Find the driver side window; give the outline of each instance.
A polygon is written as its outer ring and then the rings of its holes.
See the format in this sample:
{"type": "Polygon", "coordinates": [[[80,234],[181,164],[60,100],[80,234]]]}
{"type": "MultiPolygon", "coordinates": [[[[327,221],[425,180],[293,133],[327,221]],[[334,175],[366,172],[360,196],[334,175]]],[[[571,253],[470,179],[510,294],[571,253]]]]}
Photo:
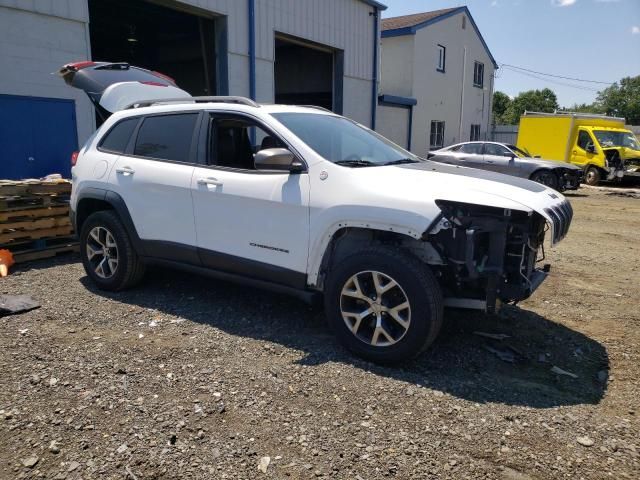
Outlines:
{"type": "Polygon", "coordinates": [[[580,130],[579,133],[578,137],[577,144],[581,149],[586,151],[588,144],[593,144],[593,142],[588,132],[584,130],[580,130]]]}
{"type": "Polygon", "coordinates": [[[258,151],[271,148],[286,148],[285,144],[278,138],[266,130],[253,120],[238,116],[212,116],[209,126],[209,139],[207,159],[207,164],[246,170],[255,170],[254,156],[258,151]]]}

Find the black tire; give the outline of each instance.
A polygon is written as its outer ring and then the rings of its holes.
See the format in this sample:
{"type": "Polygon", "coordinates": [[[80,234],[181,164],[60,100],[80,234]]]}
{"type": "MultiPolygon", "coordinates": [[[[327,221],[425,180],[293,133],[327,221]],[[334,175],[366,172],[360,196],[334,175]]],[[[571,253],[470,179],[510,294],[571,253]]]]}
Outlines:
{"type": "Polygon", "coordinates": [[[595,166],[591,166],[586,170],[584,178],[584,183],[591,186],[595,186],[599,184],[601,180],[602,175],[600,170],[595,166]]]}
{"type": "Polygon", "coordinates": [[[83,223],[80,234],[80,249],[83,265],[88,276],[101,289],[111,291],[117,291],[129,288],[139,283],[145,273],[145,266],[135,251],[125,228],[117,215],[113,210],[93,212],[83,223]],[[105,229],[111,234],[116,246],[117,265],[112,271],[110,276],[106,278],[99,275],[96,270],[96,260],[89,258],[89,250],[88,245],[90,233],[96,229],[105,229]]]}
{"type": "Polygon", "coordinates": [[[538,170],[529,178],[533,181],[539,183],[555,190],[559,190],[559,179],[556,173],[550,170],[538,170]]]}
{"type": "MultiPolygon", "coordinates": [[[[352,352],[364,359],[378,363],[391,364],[402,362],[413,358],[422,352],[433,342],[440,330],[443,318],[443,300],[440,286],[429,267],[412,255],[403,251],[381,246],[368,248],[345,259],[333,267],[328,278],[324,295],[326,315],[330,326],[341,343],[352,352]],[[351,297],[342,297],[342,292],[352,277],[360,272],[378,272],[395,281],[400,288],[394,287],[380,296],[380,302],[384,302],[383,295],[404,295],[409,302],[410,314],[408,328],[398,327],[398,322],[394,322],[387,311],[381,315],[386,327],[395,327],[405,332],[395,343],[385,346],[374,346],[364,341],[354,334],[343,317],[341,308],[345,299],[351,300],[351,297]]],[[[363,320],[359,331],[370,331],[376,321],[376,316],[373,312],[363,320]]],[[[352,300],[360,303],[366,308],[366,302],[359,300],[352,300]]]]}

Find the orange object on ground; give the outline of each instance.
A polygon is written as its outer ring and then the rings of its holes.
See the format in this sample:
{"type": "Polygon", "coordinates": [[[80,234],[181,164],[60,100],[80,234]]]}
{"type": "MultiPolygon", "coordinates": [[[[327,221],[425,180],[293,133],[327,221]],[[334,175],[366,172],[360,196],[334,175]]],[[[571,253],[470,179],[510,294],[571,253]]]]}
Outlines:
{"type": "Polygon", "coordinates": [[[12,253],[8,250],[4,249],[0,249],[0,277],[4,277],[8,275],[8,270],[15,262],[12,253]]]}

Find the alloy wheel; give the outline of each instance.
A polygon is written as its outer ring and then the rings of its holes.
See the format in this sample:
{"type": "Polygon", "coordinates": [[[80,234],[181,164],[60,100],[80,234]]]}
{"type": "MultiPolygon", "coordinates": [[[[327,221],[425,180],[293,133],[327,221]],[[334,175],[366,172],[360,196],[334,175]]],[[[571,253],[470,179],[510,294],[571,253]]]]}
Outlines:
{"type": "Polygon", "coordinates": [[[342,317],[349,331],[361,341],[375,347],[386,347],[395,344],[403,338],[408,331],[411,321],[411,311],[408,297],[400,285],[391,277],[383,273],[375,271],[362,271],[350,277],[345,283],[341,291],[340,306],[342,317]]]}
{"type": "Polygon", "coordinates": [[[91,267],[97,276],[104,279],[110,279],[117,271],[119,257],[117,244],[111,232],[103,226],[97,226],[92,229],[87,236],[86,247],[87,258],[91,267]]]}

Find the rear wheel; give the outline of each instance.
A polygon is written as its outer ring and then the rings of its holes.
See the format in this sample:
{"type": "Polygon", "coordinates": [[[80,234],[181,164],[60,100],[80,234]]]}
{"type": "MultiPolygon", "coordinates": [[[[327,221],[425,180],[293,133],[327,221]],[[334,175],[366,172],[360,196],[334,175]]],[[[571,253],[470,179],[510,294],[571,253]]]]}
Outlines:
{"type": "Polygon", "coordinates": [[[558,190],[559,184],[559,180],[557,175],[553,171],[549,170],[540,170],[531,175],[531,180],[544,185],[555,190],[558,190]]]}
{"type": "Polygon", "coordinates": [[[384,247],[372,247],[347,258],[334,268],[328,280],[325,295],[325,308],[329,323],[341,343],[354,353],[368,360],[381,363],[397,363],[415,357],[431,344],[442,326],[443,302],[440,287],[429,267],[407,253],[384,247]]]}
{"type": "Polygon", "coordinates": [[[125,289],[134,285],[140,281],[144,273],[145,268],[134,249],[127,233],[121,221],[113,211],[99,211],[90,215],[83,224],[80,233],[80,248],[83,265],[87,274],[98,287],[105,290],[114,291],[125,289]]]}
{"type": "Polygon", "coordinates": [[[601,171],[596,167],[592,166],[587,169],[585,176],[585,182],[587,185],[594,186],[598,184],[601,180],[601,171]]]}

